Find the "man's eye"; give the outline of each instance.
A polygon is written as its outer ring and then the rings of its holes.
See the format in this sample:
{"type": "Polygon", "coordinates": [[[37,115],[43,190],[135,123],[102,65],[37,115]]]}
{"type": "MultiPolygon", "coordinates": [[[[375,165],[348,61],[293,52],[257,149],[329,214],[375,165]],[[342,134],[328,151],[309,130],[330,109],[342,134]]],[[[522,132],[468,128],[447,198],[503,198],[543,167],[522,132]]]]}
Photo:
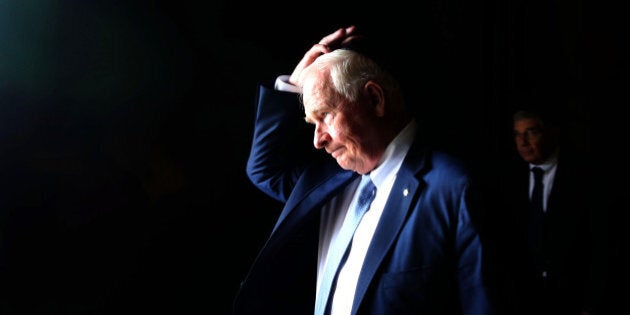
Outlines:
{"type": "Polygon", "coordinates": [[[530,129],[532,130],[527,130],[526,132],[526,136],[532,137],[533,136],[538,136],[541,132],[540,130],[536,129],[530,129]]]}
{"type": "Polygon", "coordinates": [[[514,137],[523,137],[529,139],[540,136],[542,134],[542,130],[538,129],[528,129],[522,133],[514,132],[514,137]]]}

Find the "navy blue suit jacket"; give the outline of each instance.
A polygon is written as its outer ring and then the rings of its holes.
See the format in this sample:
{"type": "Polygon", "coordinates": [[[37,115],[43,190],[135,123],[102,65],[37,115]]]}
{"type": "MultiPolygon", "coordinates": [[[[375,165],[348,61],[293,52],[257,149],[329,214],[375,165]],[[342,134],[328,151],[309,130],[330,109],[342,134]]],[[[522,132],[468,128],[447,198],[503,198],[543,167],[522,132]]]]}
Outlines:
{"type": "MultiPolygon", "coordinates": [[[[469,176],[460,161],[446,154],[425,148],[414,142],[401,167],[367,253],[358,282],[352,314],[470,314],[490,314],[490,303],[484,282],[482,267],[482,247],[473,216],[476,205],[469,176]]],[[[303,120],[304,115],[297,95],[273,90],[261,85],[259,92],[253,142],[247,166],[247,173],[253,183],[266,194],[285,204],[269,238],[257,257],[234,302],[234,314],[312,314],[314,309],[319,215],[321,207],[359,175],[354,172],[341,169],[333,158],[314,150],[312,144],[313,130],[303,120]]]]}

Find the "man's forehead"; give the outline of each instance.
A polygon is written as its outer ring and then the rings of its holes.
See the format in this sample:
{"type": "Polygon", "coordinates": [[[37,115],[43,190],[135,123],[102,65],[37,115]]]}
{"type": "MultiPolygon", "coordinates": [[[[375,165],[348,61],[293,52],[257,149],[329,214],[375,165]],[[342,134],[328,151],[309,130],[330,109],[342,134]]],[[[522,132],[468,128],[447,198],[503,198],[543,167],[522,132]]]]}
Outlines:
{"type": "Polygon", "coordinates": [[[521,130],[536,129],[540,129],[542,126],[539,120],[535,119],[525,118],[527,119],[521,119],[514,122],[514,127],[513,125],[514,130],[521,130]]]}
{"type": "Polygon", "coordinates": [[[306,116],[313,115],[323,111],[328,111],[332,108],[325,102],[317,101],[313,99],[309,99],[311,100],[305,100],[303,104],[303,106],[304,112],[306,116]]]}

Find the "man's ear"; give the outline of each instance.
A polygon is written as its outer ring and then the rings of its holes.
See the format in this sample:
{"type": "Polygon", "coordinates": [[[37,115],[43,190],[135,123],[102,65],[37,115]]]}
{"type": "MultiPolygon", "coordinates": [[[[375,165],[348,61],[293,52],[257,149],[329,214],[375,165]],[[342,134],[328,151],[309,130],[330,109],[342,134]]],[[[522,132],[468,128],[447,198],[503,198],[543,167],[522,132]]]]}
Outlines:
{"type": "Polygon", "coordinates": [[[364,90],[375,112],[376,116],[380,117],[384,116],[385,112],[385,97],[384,92],[381,86],[377,83],[371,80],[364,85],[364,90]]]}

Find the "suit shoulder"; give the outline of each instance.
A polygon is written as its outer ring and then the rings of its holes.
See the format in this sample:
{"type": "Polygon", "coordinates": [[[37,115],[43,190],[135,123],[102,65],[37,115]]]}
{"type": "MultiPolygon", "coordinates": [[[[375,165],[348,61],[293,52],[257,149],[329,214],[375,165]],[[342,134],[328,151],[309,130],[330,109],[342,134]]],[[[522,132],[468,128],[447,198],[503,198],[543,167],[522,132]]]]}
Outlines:
{"type": "Polygon", "coordinates": [[[458,176],[469,177],[469,171],[468,166],[463,159],[457,156],[447,152],[439,150],[433,150],[430,155],[431,159],[431,170],[449,174],[452,176],[458,176]]]}

